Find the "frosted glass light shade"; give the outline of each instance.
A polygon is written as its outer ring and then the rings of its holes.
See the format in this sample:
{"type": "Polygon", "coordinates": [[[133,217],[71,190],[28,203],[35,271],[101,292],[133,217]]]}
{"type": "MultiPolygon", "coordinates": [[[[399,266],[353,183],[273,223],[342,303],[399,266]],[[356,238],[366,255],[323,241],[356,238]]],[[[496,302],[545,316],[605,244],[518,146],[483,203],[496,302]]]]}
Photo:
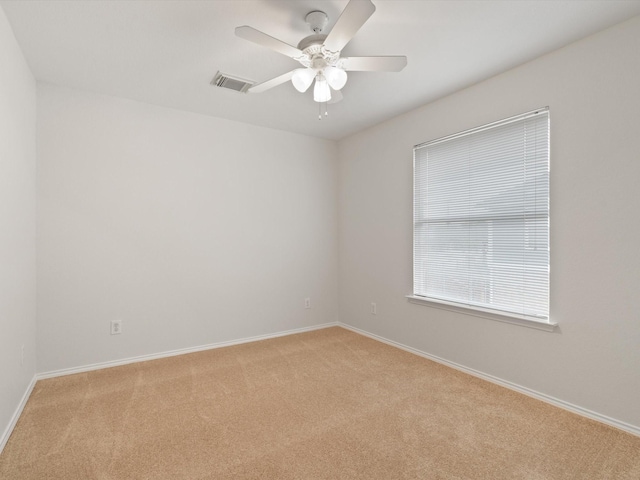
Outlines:
{"type": "Polygon", "coordinates": [[[336,67],[332,66],[327,66],[324,70],[324,75],[327,81],[331,88],[335,90],[339,90],[343,88],[347,81],[347,75],[346,71],[336,67]]]}
{"type": "Polygon", "coordinates": [[[300,93],[306,92],[312,83],[316,75],[316,73],[313,69],[309,68],[302,68],[295,70],[295,71],[292,77],[292,82],[297,91],[302,92],[300,93]]]}
{"type": "Polygon", "coordinates": [[[331,92],[328,83],[323,74],[318,74],[316,78],[314,89],[314,101],[322,103],[331,100],[331,92]]]}

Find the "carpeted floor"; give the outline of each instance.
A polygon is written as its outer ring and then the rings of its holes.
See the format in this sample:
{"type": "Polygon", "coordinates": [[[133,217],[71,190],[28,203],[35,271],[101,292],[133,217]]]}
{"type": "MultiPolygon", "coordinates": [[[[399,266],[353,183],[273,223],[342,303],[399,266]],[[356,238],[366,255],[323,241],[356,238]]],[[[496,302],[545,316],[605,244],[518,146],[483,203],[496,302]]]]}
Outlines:
{"type": "Polygon", "coordinates": [[[337,327],[286,337],[39,381],[0,459],[0,479],[302,479],[491,479],[581,479],[640,479],[640,438],[633,436],[337,327]]]}

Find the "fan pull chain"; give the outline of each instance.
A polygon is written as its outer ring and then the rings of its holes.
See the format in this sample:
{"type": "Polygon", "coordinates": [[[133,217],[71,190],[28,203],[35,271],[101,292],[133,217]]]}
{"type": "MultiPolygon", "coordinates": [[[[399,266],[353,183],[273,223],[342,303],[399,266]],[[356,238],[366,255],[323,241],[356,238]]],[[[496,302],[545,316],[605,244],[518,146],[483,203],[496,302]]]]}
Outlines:
{"type": "Polygon", "coordinates": [[[322,120],[322,107],[324,104],[324,115],[325,117],[328,116],[328,112],[327,103],[325,102],[318,102],[319,109],[318,116],[318,120],[322,120]]]}

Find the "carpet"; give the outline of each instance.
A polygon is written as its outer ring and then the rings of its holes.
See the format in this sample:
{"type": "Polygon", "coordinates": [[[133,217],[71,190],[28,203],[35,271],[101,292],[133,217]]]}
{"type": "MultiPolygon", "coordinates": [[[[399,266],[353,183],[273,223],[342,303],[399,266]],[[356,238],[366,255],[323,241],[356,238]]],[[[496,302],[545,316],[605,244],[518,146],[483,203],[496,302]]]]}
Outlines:
{"type": "Polygon", "coordinates": [[[0,479],[263,479],[471,479],[510,480],[585,479],[640,480],[640,438],[338,327],[284,337],[38,381],[0,458],[0,479]]]}

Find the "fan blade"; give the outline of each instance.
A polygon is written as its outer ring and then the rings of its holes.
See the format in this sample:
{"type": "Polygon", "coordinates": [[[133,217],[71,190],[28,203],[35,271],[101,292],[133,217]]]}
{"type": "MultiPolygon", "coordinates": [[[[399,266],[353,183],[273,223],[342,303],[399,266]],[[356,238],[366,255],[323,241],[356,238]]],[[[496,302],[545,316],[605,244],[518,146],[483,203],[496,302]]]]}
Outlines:
{"type": "Polygon", "coordinates": [[[371,57],[346,57],[341,60],[342,68],[347,71],[372,71],[395,72],[401,71],[407,64],[407,60],[406,56],[373,56],[371,57]]]}
{"type": "Polygon", "coordinates": [[[260,93],[284,83],[290,80],[294,74],[295,70],[293,70],[284,74],[253,86],[248,89],[248,93],[260,93]]]}
{"type": "Polygon", "coordinates": [[[332,90],[331,95],[331,100],[328,101],[327,104],[334,104],[339,102],[343,100],[343,95],[341,91],[339,90],[332,90]]]}
{"type": "Polygon", "coordinates": [[[235,29],[236,36],[268,48],[292,58],[297,59],[304,56],[304,53],[299,49],[266,34],[249,26],[240,26],[235,29]]]}
{"type": "Polygon", "coordinates": [[[376,8],[370,0],[350,0],[335,24],[324,43],[325,48],[331,52],[340,52],[374,12],[376,8]]]}

